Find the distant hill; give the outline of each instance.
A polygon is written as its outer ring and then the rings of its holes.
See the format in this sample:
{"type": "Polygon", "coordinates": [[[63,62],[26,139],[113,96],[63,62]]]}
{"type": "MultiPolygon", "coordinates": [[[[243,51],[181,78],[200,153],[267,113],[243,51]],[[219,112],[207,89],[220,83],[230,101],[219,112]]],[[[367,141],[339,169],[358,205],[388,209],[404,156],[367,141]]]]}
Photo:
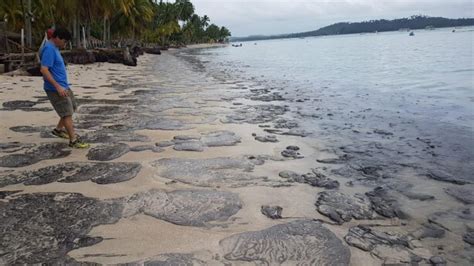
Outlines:
{"type": "Polygon", "coordinates": [[[469,18],[451,19],[439,17],[431,17],[420,15],[416,15],[409,18],[405,18],[392,20],[385,20],[385,19],[351,23],[352,22],[341,22],[324,27],[314,31],[286,34],[266,36],[262,35],[243,37],[239,37],[231,38],[231,41],[249,41],[275,39],[290,38],[298,38],[316,36],[362,33],[397,31],[401,29],[415,29],[436,28],[449,27],[472,26],[474,25],[474,18],[469,18]]]}

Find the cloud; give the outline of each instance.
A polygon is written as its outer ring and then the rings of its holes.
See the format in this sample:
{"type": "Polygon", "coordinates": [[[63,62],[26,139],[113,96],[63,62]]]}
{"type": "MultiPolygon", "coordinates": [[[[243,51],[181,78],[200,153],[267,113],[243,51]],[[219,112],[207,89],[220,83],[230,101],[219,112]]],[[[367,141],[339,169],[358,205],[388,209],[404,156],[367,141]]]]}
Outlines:
{"type": "Polygon", "coordinates": [[[359,21],[384,18],[391,19],[420,14],[432,16],[441,16],[454,18],[463,17],[471,17],[474,12],[474,3],[470,0],[341,0],[260,0],[192,0],[197,14],[202,15],[207,14],[210,18],[212,23],[229,28],[234,36],[242,36],[260,34],[272,34],[307,31],[316,29],[339,21],[359,21]]]}

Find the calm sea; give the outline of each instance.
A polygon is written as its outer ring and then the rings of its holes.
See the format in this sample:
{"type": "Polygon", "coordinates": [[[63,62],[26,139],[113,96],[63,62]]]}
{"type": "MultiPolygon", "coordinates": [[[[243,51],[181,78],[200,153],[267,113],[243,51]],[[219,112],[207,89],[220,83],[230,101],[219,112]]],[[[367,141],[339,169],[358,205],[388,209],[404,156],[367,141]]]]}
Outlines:
{"type": "Polygon", "coordinates": [[[284,97],[285,103],[290,106],[291,116],[298,121],[303,129],[310,131],[322,141],[335,147],[342,144],[363,146],[370,152],[371,143],[383,143],[387,160],[417,159],[428,168],[432,165],[441,165],[443,170],[470,180],[474,169],[474,60],[473,52],[474,27],[456,29],[416,30],[414,36],[409,36],[408,32],[396,32],[334,36],[248,42],[243,42],[241,47],[231,47],[197,50],[193,52],[208,72],[231,80],[244,81],[271,89],[284,97]],[[419,144],[428,146],[425,152],[419,144]]]}

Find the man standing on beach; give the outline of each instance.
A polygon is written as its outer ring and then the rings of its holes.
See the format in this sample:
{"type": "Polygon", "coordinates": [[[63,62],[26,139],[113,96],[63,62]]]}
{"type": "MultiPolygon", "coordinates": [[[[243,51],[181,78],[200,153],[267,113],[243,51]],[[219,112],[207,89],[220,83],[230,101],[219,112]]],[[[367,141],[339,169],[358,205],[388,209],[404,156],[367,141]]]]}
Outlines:
{"type": "Polygon", "coordinates": [[[52,38],[47,41],[40,52],[41,64],[40,70],[44,79],[44,89],[52,105],[59,116],[60,119],[55,129],[53,129],[52,134],[59,137],[69,139],[69,146],[75,148],[88,148],[90,145],[81,141],[75,133],[72,116],[76,109],[77,105],[74,95],[69,86],[66,70],[63,58],[58,48],[64,48],[66,44],[71,38],[71,34],[67,29],[61,28],[57,28],[52,35],[52,38]]]}

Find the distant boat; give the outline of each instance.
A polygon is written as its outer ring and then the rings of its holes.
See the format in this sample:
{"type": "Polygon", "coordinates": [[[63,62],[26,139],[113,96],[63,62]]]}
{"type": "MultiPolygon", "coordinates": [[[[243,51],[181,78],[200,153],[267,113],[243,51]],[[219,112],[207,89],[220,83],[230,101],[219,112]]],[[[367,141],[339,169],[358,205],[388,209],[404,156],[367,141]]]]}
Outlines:
{"type": "Polygon", "coordinates": [[[414,36],[415,35],[413,31],[409,33],[409,36],[414,36]]]}

